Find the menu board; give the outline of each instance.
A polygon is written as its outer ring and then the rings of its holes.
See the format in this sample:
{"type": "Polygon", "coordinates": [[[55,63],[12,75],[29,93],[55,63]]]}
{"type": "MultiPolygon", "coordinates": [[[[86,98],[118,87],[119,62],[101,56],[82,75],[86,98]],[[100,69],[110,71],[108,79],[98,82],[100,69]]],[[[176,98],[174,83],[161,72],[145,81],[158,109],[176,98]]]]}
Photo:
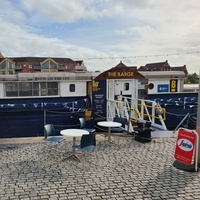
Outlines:
{"type": "Polygon", "coordinates": [[[93,113],[95,118],[99,118],[106,117],[106,80],[97,80],[99,81],[93,80],[92,85],[92,103],[94,112],[93,113]]]}

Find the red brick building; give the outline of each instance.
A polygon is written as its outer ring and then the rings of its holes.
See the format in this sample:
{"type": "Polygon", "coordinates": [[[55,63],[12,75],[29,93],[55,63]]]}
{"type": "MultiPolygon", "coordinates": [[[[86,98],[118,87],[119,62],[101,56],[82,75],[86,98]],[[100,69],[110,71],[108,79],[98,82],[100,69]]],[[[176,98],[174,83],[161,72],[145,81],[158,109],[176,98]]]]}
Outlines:
{"type": "Polygon", "coordinates": [[[0,55],[0,74],[11,74],[24,73],[45,72],[76,72],[87,71],[86,67],[84,65],[83,61],[75,61],[69,58],[64,58],[44,57],[4,57],[1,52],[0,55]]]}
{"type": "Polygon", "coordinates": [[[138,71],[183,71],[187,77],[188,74],[188,72],[186,66],[186,65],[178,67],[171,67],[168,62],[167,59],[165,62],[151,63],[149,63],[144,66],[139,67],[138,71]]]}

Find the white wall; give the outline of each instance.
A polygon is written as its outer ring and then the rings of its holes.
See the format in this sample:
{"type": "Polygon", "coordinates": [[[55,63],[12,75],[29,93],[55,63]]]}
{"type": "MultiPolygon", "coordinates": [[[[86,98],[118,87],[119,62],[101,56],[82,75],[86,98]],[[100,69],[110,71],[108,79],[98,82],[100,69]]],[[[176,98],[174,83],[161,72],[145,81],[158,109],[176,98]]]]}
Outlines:
{"type": "MultiPolygon", "coordinates": [[[[148,89],[148,94],[166,93],[169,93],[170,91],[170,80],[169,78],[165,79],[166,78],[158,79],[151,79],[149,78],[148,82],[148,86],[151,82],[152,83],[154,84],[154,88],[152,89],[148,89]]],[[[177,82],[177,92],[180,92],[181,90],[180,85],[180,81],[181,83],[180,79],[176,79],[179,80],[177,82]]],[[[175,80],[175,79],[171,79],[174,80],[175,80]]]]}
{"type": "Polygon", "coordinates": [[[86,96],[87,90],[86,82],[82,81],[72,81],[68,82],[60,82],[60,93],[61,97],[66,97],[81,96],[86,96]],[[70,92],[69,87],[70,89],[70,84],[75,84],[75,92],[70,92]]]}
{"type": "Polygon", "coordinates": [[[138,81],[137,79],[127,80],[122,80],[118,79],[120,80],[115,80],[115,87],[114,85],[115,91],[115,95],[120,95],[122,90],[122,95],[133,95],[133,98],[137,98],[137,92],[136,92],[138,89],[138,81]],[[124,85],[125,83],[129,83],[129,90],[124,90],[124,85]]]}

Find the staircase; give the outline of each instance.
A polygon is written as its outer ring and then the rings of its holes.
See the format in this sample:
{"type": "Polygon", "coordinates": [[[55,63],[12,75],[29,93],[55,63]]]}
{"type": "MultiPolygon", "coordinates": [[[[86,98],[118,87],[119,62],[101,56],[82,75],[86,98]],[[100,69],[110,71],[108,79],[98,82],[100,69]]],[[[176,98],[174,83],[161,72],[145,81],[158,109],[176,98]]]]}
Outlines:
{"type": "Polygon", "coordinates": [[[118,99],[114,100],[107,100],[107,119],[112,121],[115,116],[119,117],[126,118],[128,122],[126,129],[129,133],[134,132],[134,123],[138,122],[143,122],[150,121],[152,125],[152,128],[162,130],[167,130],[164,120],[166,120],[166,113],[165,109],[160,106],[159,104],[154,101],[150,100],[139,99],[135,99],[123,96],[119,96],[118,99]]]}

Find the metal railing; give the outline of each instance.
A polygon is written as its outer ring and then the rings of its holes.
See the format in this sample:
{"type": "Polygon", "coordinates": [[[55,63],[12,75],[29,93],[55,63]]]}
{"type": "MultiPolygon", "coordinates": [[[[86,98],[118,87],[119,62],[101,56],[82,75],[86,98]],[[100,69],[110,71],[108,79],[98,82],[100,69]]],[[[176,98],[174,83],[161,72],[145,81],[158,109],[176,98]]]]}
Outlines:
{"type": "Polygon", "coordinates": [[[162,129],[167,130],[164,120],[166,120],[166,112],[165,108],[162,108],[159,104],[154,101],[150,100],[138,99],[128,98],[130,97],[119,96],[117,100],[107,100],[107,118],[108,120],[112,120],[115,116],[126,118],[129,123],[128,128],[129,126],[129,132],[133,132],[132,122],[143,121],[151,121],[154,126],[162,129]]]}

